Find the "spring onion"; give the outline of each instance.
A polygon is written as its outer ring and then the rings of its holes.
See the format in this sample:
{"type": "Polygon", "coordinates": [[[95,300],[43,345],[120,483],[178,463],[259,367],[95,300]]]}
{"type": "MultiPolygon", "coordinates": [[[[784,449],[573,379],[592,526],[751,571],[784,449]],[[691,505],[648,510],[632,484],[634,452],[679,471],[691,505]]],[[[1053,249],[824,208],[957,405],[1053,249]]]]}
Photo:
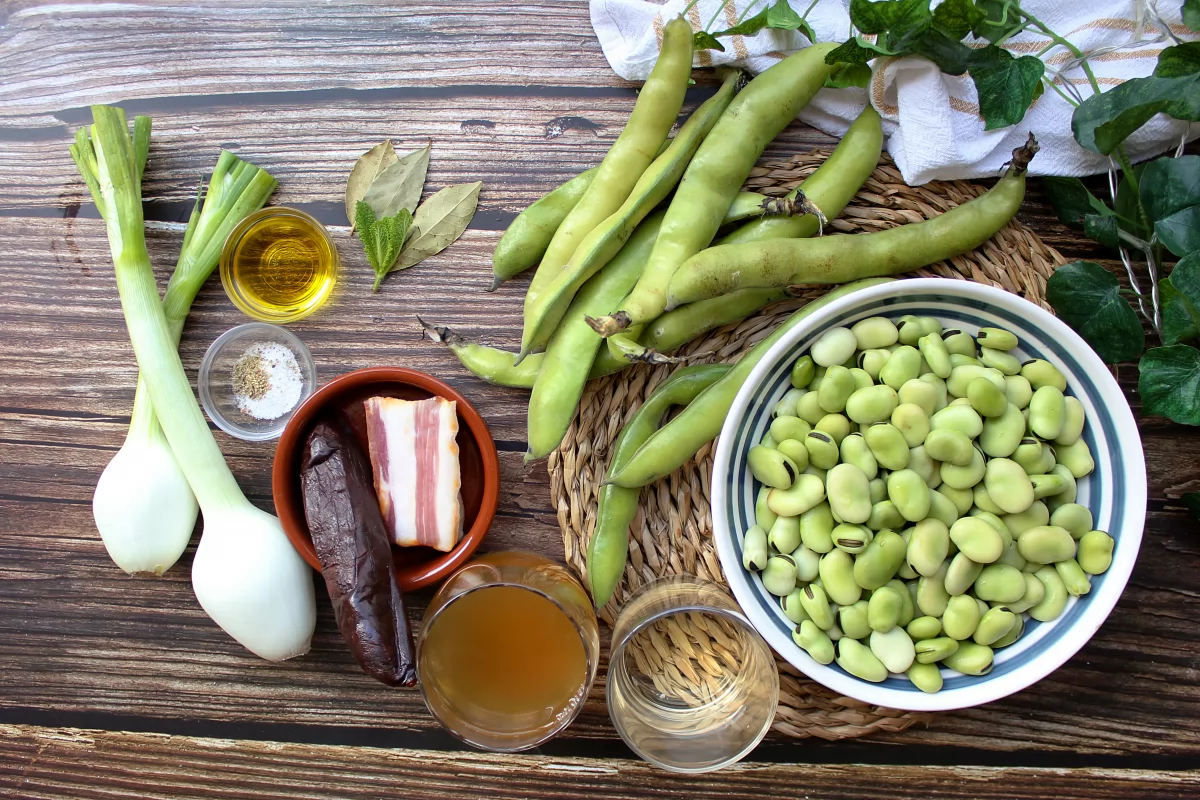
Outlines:
{"type": "Polygon", "coordinates": [[[77,135],[73,154],[97,200],[107,230],[124,316],[149,401],[176,461],[197,500],[206,524],[192,566],[193,589],[203,609],[220,627],[255,654],[270,660],[282,660],[307,652],[316,621],[312,573],[290,545],[277,518],[256,508],[246,499],[229,470],[198,405],[176,350],[179,332],[203,271],[207,252],[220,248],[223,237],[217,233],[234,212],[242,198],[220,213],[217,202],[206,227],[202,211],[185,236],[184,253],[195,252],[193,262],[183,258],[167,292],[171,315],[160,301],[145,244],[140,180],[149,138],[149,124],[136,123],[131,137],[123,109],[94,105],[92,128],[77,135]]]}

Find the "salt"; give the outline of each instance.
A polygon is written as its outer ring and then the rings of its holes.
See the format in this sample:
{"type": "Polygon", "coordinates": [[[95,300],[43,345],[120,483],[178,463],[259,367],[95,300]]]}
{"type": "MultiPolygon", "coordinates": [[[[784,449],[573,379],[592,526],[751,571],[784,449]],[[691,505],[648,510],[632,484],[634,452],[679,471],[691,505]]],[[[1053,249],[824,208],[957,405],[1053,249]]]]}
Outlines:
{"type": "Polygon", "coordinates": [[[234,401],[242,412],[261,420],[273,420],[292,410],[300,399],[303,388],[303,379],[299,365],[293,352],[285,346],[275,342],[255,343],[248,347],[233,369],[234,401]]]}

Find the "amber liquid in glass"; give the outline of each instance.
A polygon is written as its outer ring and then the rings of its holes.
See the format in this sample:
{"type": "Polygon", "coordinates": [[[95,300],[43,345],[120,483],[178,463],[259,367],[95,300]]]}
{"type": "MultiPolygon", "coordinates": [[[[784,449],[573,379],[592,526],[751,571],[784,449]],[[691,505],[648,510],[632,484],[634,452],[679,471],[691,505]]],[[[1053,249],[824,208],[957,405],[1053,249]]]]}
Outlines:
{"type": "Polygon", "coordinates": [[[472,590],[442,610],[423,641],[424,680],[435,682],[440,693],[462,714],[513,733],[541,728],[569,709],[586,681],[587,667],[584,647],[575,625],[555,603],[536,592],[514,586],[499,585],[472,590]]]}
{"type": "Polygon", "coordinates": [[[274,313],[291,314],[304,312],[323,303],[333,288],[337,266],[336,257],[321,234],[304,220],[287,216],[266,217],[251,226],[239,240],[230,260],[230,275],[250,303],[274,313]]]}

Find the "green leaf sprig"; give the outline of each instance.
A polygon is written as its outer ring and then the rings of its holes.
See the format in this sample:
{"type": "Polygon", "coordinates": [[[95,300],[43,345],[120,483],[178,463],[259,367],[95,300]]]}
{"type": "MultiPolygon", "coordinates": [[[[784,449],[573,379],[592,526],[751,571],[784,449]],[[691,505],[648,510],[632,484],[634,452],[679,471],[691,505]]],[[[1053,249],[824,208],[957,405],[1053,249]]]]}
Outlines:
{"type": "MultiPolygon", "coordinates": [[[[764,29],[783,30],[798,30],[811,42],[816,42],[816,35],[805,18],[816,4],[817,0],[813,0],[803,15],[797,13],[786,0],[774,0],[753,15],[741,19],[733,26],[727,29],[714,32],[705,30],[697,31],[694,35],[694,49],[709,49],[724,52],[725,48],[718,38],[738,35],[745,36],[754,36],[764,29]]],[[[727,3],[721,4],[713,18],[705,28],[711,27],[727,3]]],[[[745,15],[758,5],[758,0],[754,1],[745,10],[745,15]]],[[[695,0],[684,10],[684,14],[695,4],[695,0]]]]}

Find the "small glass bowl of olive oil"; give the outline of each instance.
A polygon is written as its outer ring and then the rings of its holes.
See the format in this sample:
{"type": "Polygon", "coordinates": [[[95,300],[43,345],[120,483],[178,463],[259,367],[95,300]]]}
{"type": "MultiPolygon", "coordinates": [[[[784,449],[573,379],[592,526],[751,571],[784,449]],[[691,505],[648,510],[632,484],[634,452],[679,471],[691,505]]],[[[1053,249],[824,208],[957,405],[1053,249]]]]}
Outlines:
{"type": "Polygon", "coordinates": [[[278,324],[296,321],[313,313],[329,298],[335,284],[338,262],[337,251],[329,234],[322,224],[305,212],[285,207],[268,207],[251,214],[232,230],[224,245],[220,262],[220,274],[223,287],[231,300],[242,312],[257,320],[278,324]]]}

